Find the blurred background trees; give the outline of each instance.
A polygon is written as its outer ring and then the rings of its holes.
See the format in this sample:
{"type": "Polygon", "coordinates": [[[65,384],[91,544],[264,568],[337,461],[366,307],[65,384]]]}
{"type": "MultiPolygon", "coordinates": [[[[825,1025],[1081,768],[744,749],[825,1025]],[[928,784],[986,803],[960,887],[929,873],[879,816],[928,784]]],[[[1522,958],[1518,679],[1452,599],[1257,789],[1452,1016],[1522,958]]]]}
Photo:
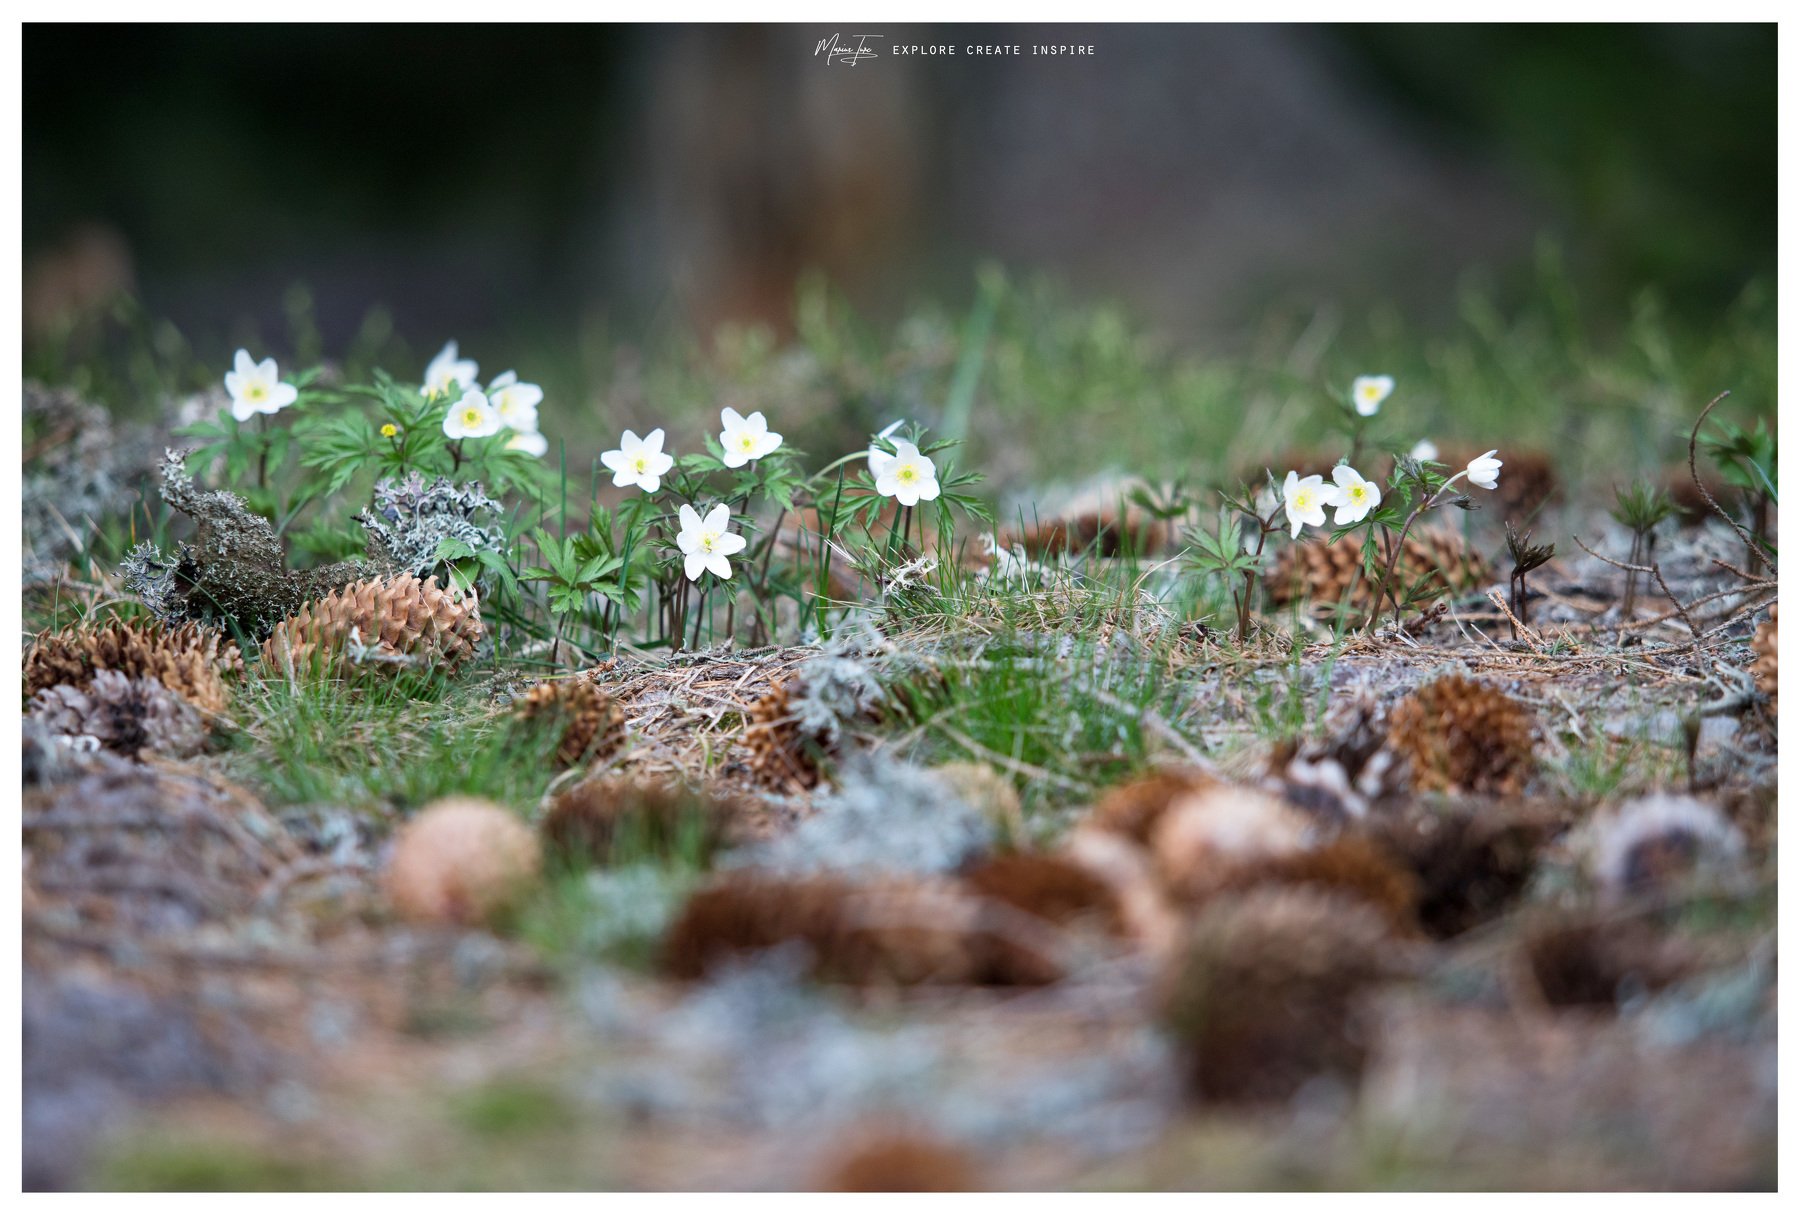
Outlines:
{"type": "Polygon", "coordinates": [[[816,270],[870,316],[891,317],[918,298],[968,299],[976,259],[1054,273],[1078,291],[1114,297],[1179,341],[1203,348],[1232,344],[1273,302],[1396,303],[1426,326],[1471,265],[1522,291],[1536,241],[1554,238],[1588,301],[1623,303],[1650,285],[1677,315],[1704,319],[1774,269],[1776,234],[1776,40],[1773,26],[882,28],[887,42],[1094,43],[1092,58],[896,59],[829,68],[811,52],[829,30],[806,27],[30,27],[25,31],[24,233],[28,343],[66,339],[72,318],[123,290],[200,340],[237,341],[249,326],[280,333],[297,284],[327,350],[367,334],[372,302],[388,324],[422,342],[580,323],[632,334],[745,320],[790,326],[797,281],[816,270]]]}

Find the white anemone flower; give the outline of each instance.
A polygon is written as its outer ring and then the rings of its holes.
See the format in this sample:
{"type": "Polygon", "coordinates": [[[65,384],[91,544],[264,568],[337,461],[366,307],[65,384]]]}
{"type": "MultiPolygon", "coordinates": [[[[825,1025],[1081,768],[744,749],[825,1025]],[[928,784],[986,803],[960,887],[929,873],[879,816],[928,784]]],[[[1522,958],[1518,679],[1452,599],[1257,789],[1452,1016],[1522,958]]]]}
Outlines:
{"type": "Polygon", "coordinates": [[[280,381],[277,363],[271,356],[258,363],[252,360],[247,350],[241,349],[236,353],[233,371],[225,373],[224,384],[232,400],[232,416],[241,423],[258,414],[274,414],[297,400],[298,388],[280,381]]]}
{"type": "Polygon", "coordinates": [[[768,455],[779,448],[783,440],[780,434],[769,431],[764,414],[760,411],[754,411],[746,418],[729,406],[721,410],[722,430],[719,437],[723,452],[722,461],[727,468],[737,468],[768,455]]]}
{"type": "Polygon", "coordinates": [[[1385,375],[1366,375],[1357,377],[1353,382],[1351,394],[1354,406],[1358,414],[1364,417],[1372,417],[1378,412],[1382,404],[1392,392],[1395,385],[1393,377],[1385,375]]]}
{"type": "Polygon", "coordinates": [[[457,343],[453,340],[446,343],[442,350],[431,361],[427,368],[421,391],[428,399],[448,394],[454,389],[468,390],[474,387],[479,367],[474,361],[459,359],[457,343]]]}
{"type": "Polygon", "coordinates": [[[1470,483],[1488,490],[1496,490],[1499,473],[1503,462],[1493,458],[1497,453],[1497,449],[1493,449],[1471,461],[1467,467],[1466,474],[1470,483]]]}
{"type": "Polygon", "coordinates": [[[1323,526],[1325,522],[1325,506],[1332,497],[1323,489],[1323,476],[1316,474],[1301,479],[1295,470],[1287,473],[1283,488],[1285,511],[1294,537],[1298,537],[1305,526],[1323,526]]]}
{"type": "Polygon", "coordinates": [[[482,438],[497,434],[502,428],[499,412],[479,390],[470,390],[446,414],[443,424],[444,433],[451,439],[482,438]]]}
{"type": "Polygon", "coordinates": [[[1381,491],[1375,483],[1364,478],[1348,464],[1339,464],[1332,470],[1336,489],[1327,500],[1337,508],[1333,523],[1340,527],[1360,522],[1381,502],[1381,491]]]}
{"type": "Polygon", "coordinates": [[[703,519],[691,505],[683,504],[679,509],[680,530],[677,537],[677,546],[683,554],[685,575],[691,581],[697,581],[703,572],[710,572],[722,580],[729,580],[733,574],[727,557],[745,548],[747,543],[743,536],[730,532],[730,510],[725,504],[716,505],[703,519]]]}
{"type": "Polygon", "coordinates": [[[663,452],[664,432],[660,426],[641,439],[630,429],[624,430],[620,448],[602,453],[601,462],[613,472],[615,487],[637,486],[652,494],[660,488],[661,479],[674,465],[674,457],[663,452]]]}
{"type": "Polygon", "coordinates": [[[535,431],[513,433],[505,443],[506,450],[517,450],[539,459],[548,453],[549,446],[547,437],[535,431]]]}
{"type": "Polygon", "coordinates": [[[540,386],[519,381],[515,372],[510,370],[497,377],[488,385],[487,396],[499,412],[504,427],[522,435],[535,433],[538,429],[538,407],[544,395],[540,386]]]}
{"type": "Polygon", "coordinates": [[[1428,438],[1419,440],[1411,450],[1410,454],[1413,459],[1421,461],[1436,461],[1440,453],[1435,443],[1428,438]]]}
{"type": "Polygon", "coordinates": [[[934,462],[908,440],[895,440],[896,453],[892,454],[878,453],[871,458],[871,470],[874,475],[877,491],[883,496],[896,498],[901,505],[910,507],[921,501],[933,501],[939,496],[940,491],[934,462]]]}

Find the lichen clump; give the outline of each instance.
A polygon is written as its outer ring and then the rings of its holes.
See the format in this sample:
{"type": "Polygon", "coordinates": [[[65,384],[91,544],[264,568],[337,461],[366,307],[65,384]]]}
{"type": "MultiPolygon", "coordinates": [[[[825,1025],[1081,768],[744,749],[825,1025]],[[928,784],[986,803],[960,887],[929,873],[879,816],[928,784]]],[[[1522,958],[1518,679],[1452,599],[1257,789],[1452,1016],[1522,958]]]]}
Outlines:
{"type": "Polygon", "coordinates": [[[165,502],[195,520],[194,542],[181,544],[171,558],[146,541],[133,550],[120,567],[127,585],[159,620],[169,624],[195,622],[258,640],[267,638],[277,625],[308,601],[335,590],[368,572],[360,563],[340,563],[303,571],[288,570],[279,536],[270,520],[250,509],[242,497],[228,491],[202,491],[185,469],[183,453],[168,450],[161,467],[161,493],[165,502]]]}
{"type": "Polygon", "coordinates": [[[504,552],[505,532],[484,523],[502,513],[501,504],[486,496],[479,482],[459,485],[441,476],[427,486],[422,474],[414,470],[404,480],[384,479],[375,486],[371,505],[355,517],[366,531],[368,558],[374,565],[392,572],[409,572],[421,578],[431,575],[440,563],[440,550],[445,540],[458,542],[472,552],[504,552]]]}

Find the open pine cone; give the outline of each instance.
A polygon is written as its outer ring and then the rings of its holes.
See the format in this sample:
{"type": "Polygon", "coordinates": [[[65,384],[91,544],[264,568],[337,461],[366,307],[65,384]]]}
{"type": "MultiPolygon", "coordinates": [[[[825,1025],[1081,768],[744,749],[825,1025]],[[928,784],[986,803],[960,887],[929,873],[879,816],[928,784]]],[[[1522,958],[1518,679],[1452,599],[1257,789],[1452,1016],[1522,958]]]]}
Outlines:
{"type": "Polygon", "coordinates": [[[922,984],[1043,985],[1062,978],[1060,935],[1040,920],[946,882],[890,877],[859,885],[834,877],[784,878],[738,869],[692,894],[663,940],[663,967],[676,978],[697,979],[723,963],[791,941],[809,948],[814,978],[862,986],[909,986],[922,984]]]}
{"type": "Polygon", "coordinates": [[[752,704],[742,742],[749,752],[747,763],[752,778],[760,787],[787,793],[798,793],[815,787],[821,779],[817,758],[820,743],[801,732],[792,703],[802,690],[797,679],[790,678],[772,688],[752,704]]]}
{"type": "Polygon", "coordinates": [[[41,691],[60,685],[85,690],[100,671],[113,671],[129,679],[156,680],[195,707],[209,714],[223,712],[231,698],[226,679],[242,673],[243,663],[238,648],[219,631],[191,623],[174,629],[158,623],[133,623],[114,619],[99,627],[83,625],[36,637],[23,660],[24,695],[29,699],[41,691]]]}
{"type": "Polygon", "coordinates": [[[1255,890],[1208,907],[1195,922],[1162,987],[1162,1018],[1182,1053],[1190,1094],[1203,1101],[1229,1103],[1285,1100],[1315,1075],[1330,1074],[1352,1081],[1360,1074],[1368,1048],[1359,1020],[1359,997],[1372,986],[1407,969],[1404,952],[1397,947],[1381,914],[1367,905],[1317,890],[1277,887],[1255,890]]]}
{"type": "Polygon", "coordinates": [[[1533,716],[1528,708],[1496,687],[1458,675],[1445,675],[1402,699],[1390,718],[1389,747],[1410,762],[1414,787],[1426,790],[1504,795],[1519,793],[1536,768],[1533,716]]]}
{"type": "Polygon", "coordinates": [[[438,588],[434,577],[421,581],[410,573],[353,583],[308,604],[276,626],[263,648],[263,663],[274,670],[295,672],[320,659],[334,666],[373,666],[383,668],[434,665],[451,675],[474,655],[483,635],[476,595],[438,588]]]}
{"type": "MultiPolygon", "coordinates": [[[[1322,537],[1283,546],[1267,580],[1271,601],[1278,606],[1309,599],[1314,612],[1331,614],[1347,592],[1352,609],[1365,612],[1371,605],[1379,582],[1366,579],[1362,569],[1362,541],[1350,536],[1334,542],[1322,537]]],[[[1455,593],[1477,587],[1488,575],[1487,563],[1458,533],[1433,527],[1408,534],[1393,576],[1393,591],[1402,596],[1424,577],[1430,588],[1441,593],[1455,593]]]]}
{"type": "Polygon", "coordinates": [[[625,740],[625,719],[623,709],[589,676],[585,674],[571,678],[539,682],[514,702],[513,719],[521,723],[546,722],[566,723],[554,757],[558,765],[569,768],[590,757],[601,759],[609,758],[621,749],[625,740]]]}
{"type": "Polygon", "coordinates": [[[197,753],[205,743],[207,728],[203,718],[190,703],[155,679],[129,677],[117,671],[105,670],[95,673],[85,686],[61,684],[39,691],[32,700],[31,717],[65,739],[78,741],[88,748],[103,748],[134,759],[144,750],[180,759],[197,753]]]}
{"type": "Polygon", "coordinates": [[[1752,645],[1757,657],[1750,667],[1758,689],[1768,696],[1771,714],[1776,714],[1778,709],[1778,604],[1771,604],[1769,612],[1769,619],[1757,627],[1752,645]]]}

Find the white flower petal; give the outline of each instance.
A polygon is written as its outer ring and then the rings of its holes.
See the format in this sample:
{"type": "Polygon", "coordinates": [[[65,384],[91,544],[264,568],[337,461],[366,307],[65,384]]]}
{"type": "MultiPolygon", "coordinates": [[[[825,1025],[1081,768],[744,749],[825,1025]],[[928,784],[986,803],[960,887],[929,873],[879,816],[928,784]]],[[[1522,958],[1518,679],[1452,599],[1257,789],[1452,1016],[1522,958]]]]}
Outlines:
{"type": "Polygon", "coordinates": [[[543,435],[534,431],[515,433],[507,442],[506,447],[510,450],[517,450],[537,458],[545,457],[549,448],[548,439],[543,435]]]}
{"type": "Polygon", "coordinates": [[[689,553],[684,560],[684,571],[687,578],[691,581],[697,581],[706,568],[708,558],[702,553],[689,553]]]}
{"type": "Polygon", "coordinates": [[[713,507],[705,517],[703,524],[705,530],[722,533],[729,527],[730,519],[729,507],[722,503],[713,507]]]}
{"type": "Polygon", "coordinates": [[[715,551],[708,556],[706,562],[707,568],[716,576],[723,580],[730,580],[732,572],[730,563],[722,553],[715,551]]]}

